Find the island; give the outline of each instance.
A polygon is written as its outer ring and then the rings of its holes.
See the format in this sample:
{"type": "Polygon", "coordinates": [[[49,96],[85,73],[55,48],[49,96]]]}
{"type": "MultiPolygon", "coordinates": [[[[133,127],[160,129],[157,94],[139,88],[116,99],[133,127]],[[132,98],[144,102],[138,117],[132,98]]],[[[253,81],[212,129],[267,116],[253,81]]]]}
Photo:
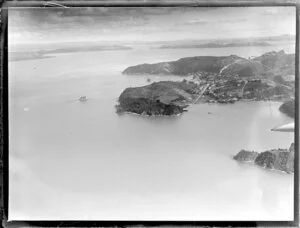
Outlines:
{"type": "Polygon", "coordinates": [[[294,97],[295,85],[295,54],[287,54],[283,51],[272,51],[251,59],[247,59],[234,55],[217,57],[215,56],[202,56],[182,58],[176,61],[151,64],[142,64],[126,68],[122,73],[137,75],[145,74],[150,75],[166,75],[187,76],[182,81],[176,82],[165,81],[153,83],[142,87],[130,88],[124,90],[119,98],[118,112],[133,112],[138,114],[159,115],[176,115],[187,109],[181,108],[183,101],[185,108],[191,104],[204,102],[205,103],[211,103],[232,104],[239,100],[264,101],[272,100],[286,102],[294,97]],[[168,106],[163,105],[174,105],[174,111],[170,112],[168,106]],[[162,111],[163,106],[168,108],[167,112],[162,111]],[[183,90],[186,96],[181,96],[183,90]],[[136,105],[139,107],[132,108],[136,105]]]}
{"type": "Polygon", "coordinates": [[[241,150],[238,154],[233,157],[233,159],[239,162],[248,163],[253,164],[266,169],[271,170],[275,170],[287,173],[293,173],[294,171],[294,143],[292,143],[289,149],[275,149],[264,151],[265,152],[260,152],[241,150]]]}

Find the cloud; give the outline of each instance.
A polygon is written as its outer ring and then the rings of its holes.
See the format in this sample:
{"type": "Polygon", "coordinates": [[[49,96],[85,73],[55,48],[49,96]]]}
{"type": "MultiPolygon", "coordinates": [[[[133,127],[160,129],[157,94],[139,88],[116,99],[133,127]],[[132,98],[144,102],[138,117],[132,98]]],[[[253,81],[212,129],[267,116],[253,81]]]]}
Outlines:
{"type": "MultiPolygon", "coordinates": [[[[74,39],[89,39],[91,35],[104,39],[116,38],[123,39],[126,37],[134,37],[138,35],[142,35],[150,39],[163,39],[168,36],[171,40],[175,37],[183,37],[183,34],[190,34],[195,39],[201,35],[206,38],[218,36],[226,36],[228,31],[252,31],[257,29],[265,30],[270,27],[272,21],[273,28],[267,30],[271,33],[277,34],[282,31],[286,31],[291,25],[292,16],[294,11],[285,7],[243,7],[241,8],[233,7],[146,7],[87,7],[83,8],[41,8],[9,9],[9,28],[11,33],[22,34],[27,34],[26,37],[32,37],[32,43],[36,37],[42,37],[47,40],[74,39]]],[[[15,35],[21,39],[22,35],[15,35]]]]}
{"type": "MultiPolygon", "coordinates": [[[[119,21],[134,20],[140,20],[145,22],[149,21],[152,17],[159,17],[168,16],[174,14],[180,14],[192,12],[197,12],[197,13],[209,11],[213,10],[212,8],[178,7],[109,7],[81,7],[79,8],[38,8],[16,9],[11,10],[12,17],[20,23],[24,22],[24,18],[27,24],[48,24],[51,28],[51,25],[56,24],[63,24],[67,25],[73,23],[81,24],[85,24],[90,23],[119,21]]],[[[206,22],[197,21],[196,18],[195,21],[192,20],[188,23],[193,24],[200,24],[206,22]]]]}
{"type": "Polygon", "coordinates": [[[199,19],[194,19],[190,20],[183,24],[196,25],[204,25],[209,23],[211,22],[199,19]]]}
{"type": "Polygon", "coordinates": [[[10,13],[11,18],[13,18],[12,23],[9,25],[14,28],[19,27],[23,27],[29,29],[35,28],[46,29],[52,29],[60,27],[65,29],[73,27],[78,28],[83,26],[92,27],[115,27],[116,25],[125,26],[130,26],[145,25],[149,20],[149,14],[161,15],[165,10],[147,10],[148,14],[144,14],[142,10],[135,8],[120,8],[116,7],[108,8],[100,7],[94,8],[89,7],[89,8],[58,8],[41,8],[12,10],[10,13]]]}

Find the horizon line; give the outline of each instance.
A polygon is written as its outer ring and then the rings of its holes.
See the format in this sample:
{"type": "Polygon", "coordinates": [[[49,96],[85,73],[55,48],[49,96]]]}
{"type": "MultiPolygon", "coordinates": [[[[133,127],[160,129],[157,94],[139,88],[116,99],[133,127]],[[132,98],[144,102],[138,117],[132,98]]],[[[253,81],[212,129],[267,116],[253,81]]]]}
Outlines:
{"type": "MultiPolygon", "coordinates": [[[[211,40],[215,41],[226,40],[239,40],[246,39],[244,40],[250,39],[254,39],[258,38],[262,39],[263,38],[284,37],[294,37],[296,38],[296,34],[284,34],[280,35],[262,36],[255,36],[247,38],[243,37],[237,37],[239,38],[234,37],[230,38],[231,37],[223,38],[198,38],[200,39],[191,38],[172,40],[132,40],[103,40],[79,40],[71,41],[73,40],[63,41],[58,41],[38,42],[36,41],[32,42],[28,42],[22,43],[9,41],[9,38],[8,41],[8,46],[13,45],[19,45],[40,44],[55,44],[72,43],[91,42],[95,42],[116,43],[126,43],[130,42],[149,43],[168,42],[185,41],[207,41],[211,40]]],[[[296,42],[296,39],[293,41],[296,42]]]]}

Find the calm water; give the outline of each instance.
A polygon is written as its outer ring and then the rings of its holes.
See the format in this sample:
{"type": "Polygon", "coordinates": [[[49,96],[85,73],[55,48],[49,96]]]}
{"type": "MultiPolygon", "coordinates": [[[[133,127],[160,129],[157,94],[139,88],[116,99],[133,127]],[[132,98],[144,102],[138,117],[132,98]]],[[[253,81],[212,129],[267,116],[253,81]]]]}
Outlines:
{"type": "Polygon", "coordinates": [[[9,66],[10,86],[10,200],[9,215],[10,219],[65,219],[172,220],[293,220],[293,175],[267,171],[256,167],[235,162],[231,157],[241,149],[256,150],[260,151],[278,147],[287,149],[293,141],[294,134],[271,132],[271,128],[293,120],[277,111],[280,103],[272,102],[242,102],[232,105],[202,104],[191,106],[188,112],[179,117],[168,117],[150,118],[131,115],[116,116],[114,106],[119,95],[127,86],[147,85],[147,78],[157,81],[162,80],[182,80],[176,76],[125,76],[120,73],[126,66],[147,62],[154,62],[174,60],[185,56],[208,55],[224,55],[235,54],[246,57],[261,54],[267,51],[284,49],[288,52],[293,52],[293,46],[256,48],[156,50],[143,48],[133,50],[74,53],[45,59],[11,62],[9,66]],[[89,100],[85,103],[81,103],[76,100],[84,94],[89,100]]]}

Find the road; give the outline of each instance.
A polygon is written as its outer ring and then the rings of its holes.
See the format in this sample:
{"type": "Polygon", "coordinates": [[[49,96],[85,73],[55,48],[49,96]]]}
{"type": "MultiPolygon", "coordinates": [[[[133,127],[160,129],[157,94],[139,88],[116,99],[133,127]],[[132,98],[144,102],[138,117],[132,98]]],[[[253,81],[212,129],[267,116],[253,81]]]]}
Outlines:
{"type": "Polygon", "coordinates": [[[242,93],[241,91],[242,95],[243,98],[244,93],[244,89],[248,82],[247,80],[243,80],[245,83],[242,89],[242,93]]]}
{"type": "Polygon", "coordinates": [[[194,100],[192,103],[192,104],[196,104],[194,103],[198,102],[198,100],[202,97],[204,93],[210,85],[208,82],[200,93],[198,97],[195,99],[194,100]]]}
{"type": "Polygon", "coordinates": [[[221,75],[223,71],[229,67],[230,66],[239,62],[240,61],[242,60],[240,59],[238,59],[233,62],[225,66],[220,70],[219,75],[221,75]]]}

